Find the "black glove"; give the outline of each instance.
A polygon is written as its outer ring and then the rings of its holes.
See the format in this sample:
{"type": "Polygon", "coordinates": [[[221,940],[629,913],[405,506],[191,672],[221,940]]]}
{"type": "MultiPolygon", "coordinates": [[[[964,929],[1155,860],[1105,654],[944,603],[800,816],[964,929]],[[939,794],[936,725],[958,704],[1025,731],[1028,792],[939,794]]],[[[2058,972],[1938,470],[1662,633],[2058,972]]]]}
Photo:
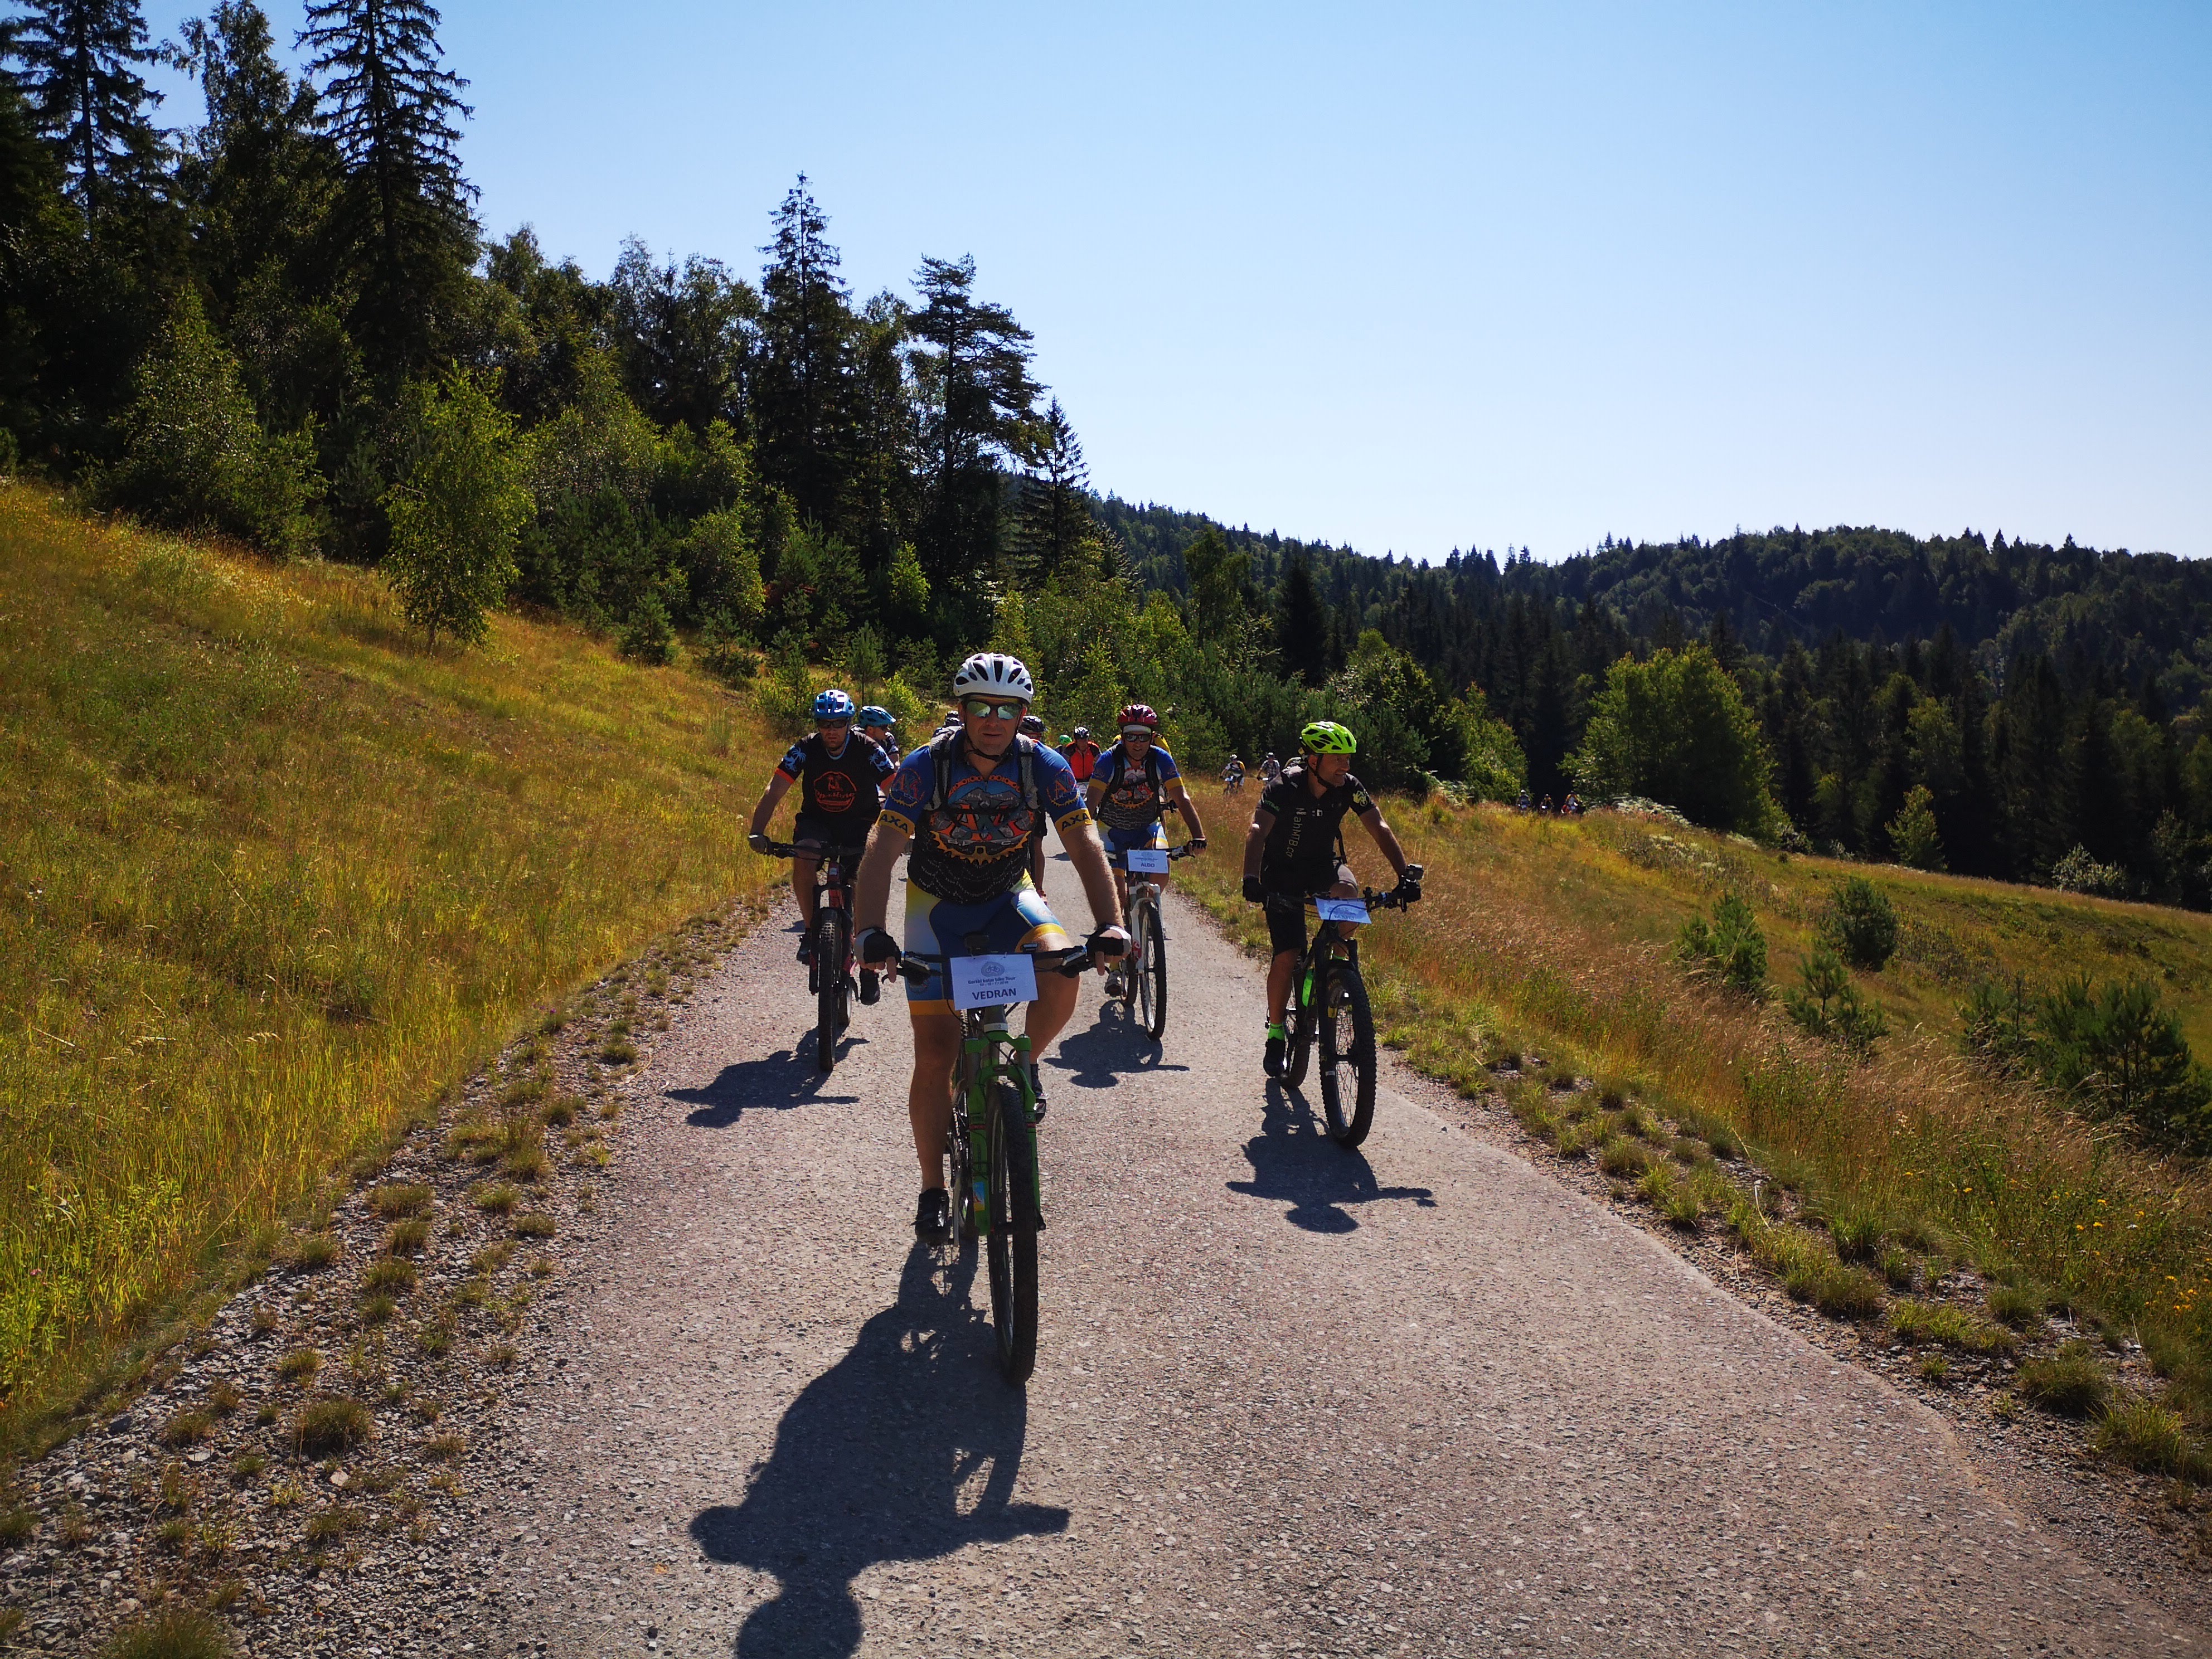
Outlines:
{"type": "Polygon", "coordinates": [[[1247,902],[1256,905],[1265,905],[1267,895],[1260,878],[1255,875],[1246,875],[1243,881],[1243,896],[1247,902]]]}
{"type": "Polygon", "coordinates": [[[749,834],[747,839],[749,847],[756,853],[764,856],[772,855],[772,843],[769,836],[763,832],[754,831],[749,834]]]}
{"type": "Polygon", "coordinates": [[[886,931],[877,927],[867,927],[861,930],[856,941],[862,963],[873,966],[888,962],[898,954],[896,945],[886,931]]]}
{"type": "Polygon", "coordinates": [[[1398,885],[1398,893],[1401,902],[1407,903],[1417,902],[1422,897],[1422,884],[1425,872],[1423,866],[1409,864],[1401,875],[1398,885]]]}
{"type": "Polygon", "coordinates": [[[1204,850],[1207,844],[1206,838],[1202,836],[1195,836],[1191,838],[1188,843],[1188,850],[1194,854],[1204,850]]]}

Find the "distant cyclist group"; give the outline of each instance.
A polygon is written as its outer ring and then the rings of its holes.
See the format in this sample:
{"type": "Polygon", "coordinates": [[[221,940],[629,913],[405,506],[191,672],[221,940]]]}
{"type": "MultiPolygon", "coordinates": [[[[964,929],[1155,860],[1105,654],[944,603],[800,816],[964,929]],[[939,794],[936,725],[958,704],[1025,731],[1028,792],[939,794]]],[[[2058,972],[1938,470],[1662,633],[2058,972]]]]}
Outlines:
{"type": "MultiPolygon", "coordinates": [[[[1169,882],[1166,817],[1172,811],[1188,833],[1176,858],[1204,850],[1206,832],[1152,706],[1133,702],[1120,710],[1115,742],[1103,750],[1084,726],[1048,744],[1031,672],[1015,657],[993,651],[967,657],[951,679],[952,705],[928,741],[901,758],[891,715],[832,689],[813,701],[814,730],[784,755],[753,813],[749,840],[757,852],[787,854],[804,929],[798,953],[823,991],[822,1064],[830,1066],[848,965],[857,969],[860,1001],[873,1002],[879,975],[903,980],[915,1051],[908,1106],[922,1186],[914,1224],[921,1239],[941,1243],[975,1223],[963,1184],[959,1214],[947,1192],[947,1152],[959,1173],[969,1148],[947,1140],[972,1115],[955,1075],[969,1076],[986,1037],[1015,1058],[998,1066],[1022,1136],[1044,1119],[1048,1100],[1037,1063],[1074,1013],[1081,969],[1105,969],[1108,996],[1139,997],[1164,1020],[1165,981],[1158,898],[1169,882]],[[1035,973],[1020,1039],[1006,1031],[1003,1004],[992,1027],[955,993],[964,958],[1023,957],[1066,970],[1035,973]],[[1094,929],[1079,946],[1044,898],[1044,834],[1054,828],[1087,902],[1094,929]],[[908,857],[902,936],[892,939],[886,915],[896,862],[908,857]],[[794,786],[801,792],[791,844],[771,842],[768,826],[794,786]]],[[[1319,720],[1304,726],[1291,763],[1267,754],[1243,855],[1243,896],[1266,911],[1271,950],[1262,1065],[1267,1078],[1296,1079],[1316,1042],[1327,1066],[1347,1043],[1367,1042],[1361,1099],[1372,1106],[1372,1036],[1333,1036],[1358,987],[1355,927],[1369,902],[1397,906],[1419,898],[1422,876],[1351,769],[1358,743],[1343,724],[1319,720]],[[1341,825],[1355,817],[1393,868],[1395,887],[1363,895],[1347,860],[1341,825]],[[1323,915],[1322,932],[1309,940],[1308,908],[1323,915]]],[[[1242,786],[1243,765],[1232,755],[1221,776],[1232,793],[1242,786]]],[[[1035,1212],[1012,1177],[1006,1204],[1035,1212]]],[[[975,1207],[988,1210],[990,1194],[978,1173],[975,1207]]],[[[1356,1012],[1365,1033],[1364,989],[1356,1012]]]]}

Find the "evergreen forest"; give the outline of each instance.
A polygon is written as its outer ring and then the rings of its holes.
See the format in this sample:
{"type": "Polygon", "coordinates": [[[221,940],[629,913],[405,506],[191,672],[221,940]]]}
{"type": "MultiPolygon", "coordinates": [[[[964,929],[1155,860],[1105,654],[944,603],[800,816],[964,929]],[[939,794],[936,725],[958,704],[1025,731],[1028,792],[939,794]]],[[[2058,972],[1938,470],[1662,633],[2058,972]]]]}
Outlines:
{"type": "Polygon", "coordinates": [[[465,649],[497,605],[569,618],[647,663],[689,659],[799,720],[809,686],[832,674],[923,728],[957,657],[986,644],[1018,651],[1038,671],[1052,726],[1101,725],[1130,696],[1160,706],[1171,745],[1194,767],[1291,749],[1304,720],[1331,714],[1355,726],[1369,782],[1496,798],[1648,795],[1710,824],[1844,854],[2203,907],[2212,903],[2212,568],[2163,555],[1841,527],[1603,544],[1557,564],[1473,548],[1431,564],[1297,540],[1093,491],[1073,415],[1035,377],[1034,341],[967,256],[921,254],[905,292],[855,293],[806,179],[732,238],[758,265],[626,244],[604,281],[520,229],[491,234],[458,156],[469,88],[425,0],[316,0],[279,19],[249,0],[222,0],[173,41],[152,41],[136,0],[22,0],[0,27],[0,470],[40,477],[90,506],[298,556],[379,567],[429,646],[465,649]],[[203,123],[168,128],[146,76],[156,63],[190,73],[205,94],[203,123]],[[280,29],[303,57],[298,76],[278,64],[280,29]]]}

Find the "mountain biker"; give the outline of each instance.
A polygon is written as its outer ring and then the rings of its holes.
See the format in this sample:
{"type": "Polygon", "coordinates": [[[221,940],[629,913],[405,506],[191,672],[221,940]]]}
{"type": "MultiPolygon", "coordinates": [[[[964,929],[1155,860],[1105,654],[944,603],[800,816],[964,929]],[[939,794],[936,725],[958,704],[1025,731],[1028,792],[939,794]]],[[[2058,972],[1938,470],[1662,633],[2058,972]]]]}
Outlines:
{"type": "Polygon", "coordinates": [[[1318,720],[1300,731],[1301,757],[1262,792],[1244,848],[1243,895],[1249,902],[1266,907],[1272,952],[1267,986],[1268,1007],[1263,1068],[1270,1079],[1283,1076],[1286,1042],[1285,1018],[1297,963],[1306,947],[1306,898],[1316,892],[1356,899],[1360,890],[1346,859],[1340,822],[1347,811],[1355,815],[1395,871],[1403,896],[1418,899],[1421,880],[1374,801],[1349,770],[1357,740],[1351,730],[1335,722],[1318,720]]]}
{"type": "Polygon", "coordinates": [[[1244,769],[1239,758],[1232,753],[1228,758],[1221,775],[1226,790],[1230,793],[1240,792],[1244,775],[1244,769]]]}
{"type": "Polygon", "coordinates": [[[1087,784],[1095,769],[1100,752],[1098,745],[1091,739],[1087,727],[1079,726],[1075,728],[1072,741],[1059,751],[1069,764],[1073,776],[1079,784],[1087,784]]]}
{"type": "MultiPolygon", "coordinates": [[[[1091,813],[1104,828],[1104,841],[1109,858],[1121,856],[1135,848],[1165,848],[1164,812],[1171,804],[1184,819],[1193,847],[1202,849],[1206,842],[1198,814],[1171,753],[1158,742],[1158,714],[1148,705],[1133,702],[1119,711],[1120,741],[1103,753],[1086,785],[1086,799],[1091,813]]],[[[1157,873],[1150,878],[1164,890],[1169,878],[1157,873]]]]}
{"type": "MultiPolygon", "coordinates": [[[[1120,924],[1118,887],[1066,763],[1053,750],[1019,736],[1018,726],[1036,692],[1030,673],[1018,659],[1000,653],[978,653],[963,662],[951,685],[967,715],[963,724],[908,756],[897,770],[856,881],[857,944],[864,963],[882,964],[898,954],[884,925],[893,867],[910,843],[904,945],[920,955],[963,954],[968,936],[983,933],[999,951],[1060,950],[1073,943],[1032,884],[1031,853],[1048,819],[1057,826],[1099,927],[1101,956],[1119,957],[1128,940],[1120,924]]],[[[963,1033],[942,966],[907,989],[915,1057],[909,1092],[909,1115],[924,1184],[915,1219],[918,1237],[940,1242],[951,1223],[943,1159],[951,1115],[950,1085],[963,1033]]],[[[1044,973],[1025,1017],[1034,1066],[1074,1012],[1078,984],[1058,973],[1044,973]]]]}
{"type": "Polygon", "coordinates": [[[879,706],[869,705],[860,708],[857,724],[862,734],[876,743],[895,766],[902,757],[894,732],[896,720],[888,710],[879,706]]]}
{"type": "Polygon", "coordinates": [[[1273,784],[1280,775],[1281,766],[1277,756],[1271,750],[1265,757],[1260,770],[1260,777],[1263,791],[1273,784]]]}
{"type": "MultiPolygon", "coordinates": [[[[831,687],[814,699],[815,733],[795,743],[779,763],[752,816],[748,841],[757,853],[770,851],[767,829],[782,799],[795,781],[801,786],[801,800],[792,837],[799,846],[864,846],[878,813],[883,782],[894,775],[892,763],[872,741],[854,738],[854,704],[846,691],[831,687]]],[[[792,880],[805,925],[797,959],[808,962],[813,951],[817,901],[814,878],[820,859],[800,853],[793,858],[792,880]]]]}

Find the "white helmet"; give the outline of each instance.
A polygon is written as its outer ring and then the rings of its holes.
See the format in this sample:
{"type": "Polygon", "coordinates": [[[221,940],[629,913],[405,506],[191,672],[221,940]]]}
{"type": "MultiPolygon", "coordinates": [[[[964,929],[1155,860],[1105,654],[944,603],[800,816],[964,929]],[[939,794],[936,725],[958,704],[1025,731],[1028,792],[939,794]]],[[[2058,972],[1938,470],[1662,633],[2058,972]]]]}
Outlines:
{"type": "Polygon", "coordinates": [[[1035,701],[1035,684],[1030,672],[1021,660],[1000,652],[975,653],[964,660],[954,677],[951,689],[956,699],[971,694],[1014,696],[1027,702],[1035,701]]]}

